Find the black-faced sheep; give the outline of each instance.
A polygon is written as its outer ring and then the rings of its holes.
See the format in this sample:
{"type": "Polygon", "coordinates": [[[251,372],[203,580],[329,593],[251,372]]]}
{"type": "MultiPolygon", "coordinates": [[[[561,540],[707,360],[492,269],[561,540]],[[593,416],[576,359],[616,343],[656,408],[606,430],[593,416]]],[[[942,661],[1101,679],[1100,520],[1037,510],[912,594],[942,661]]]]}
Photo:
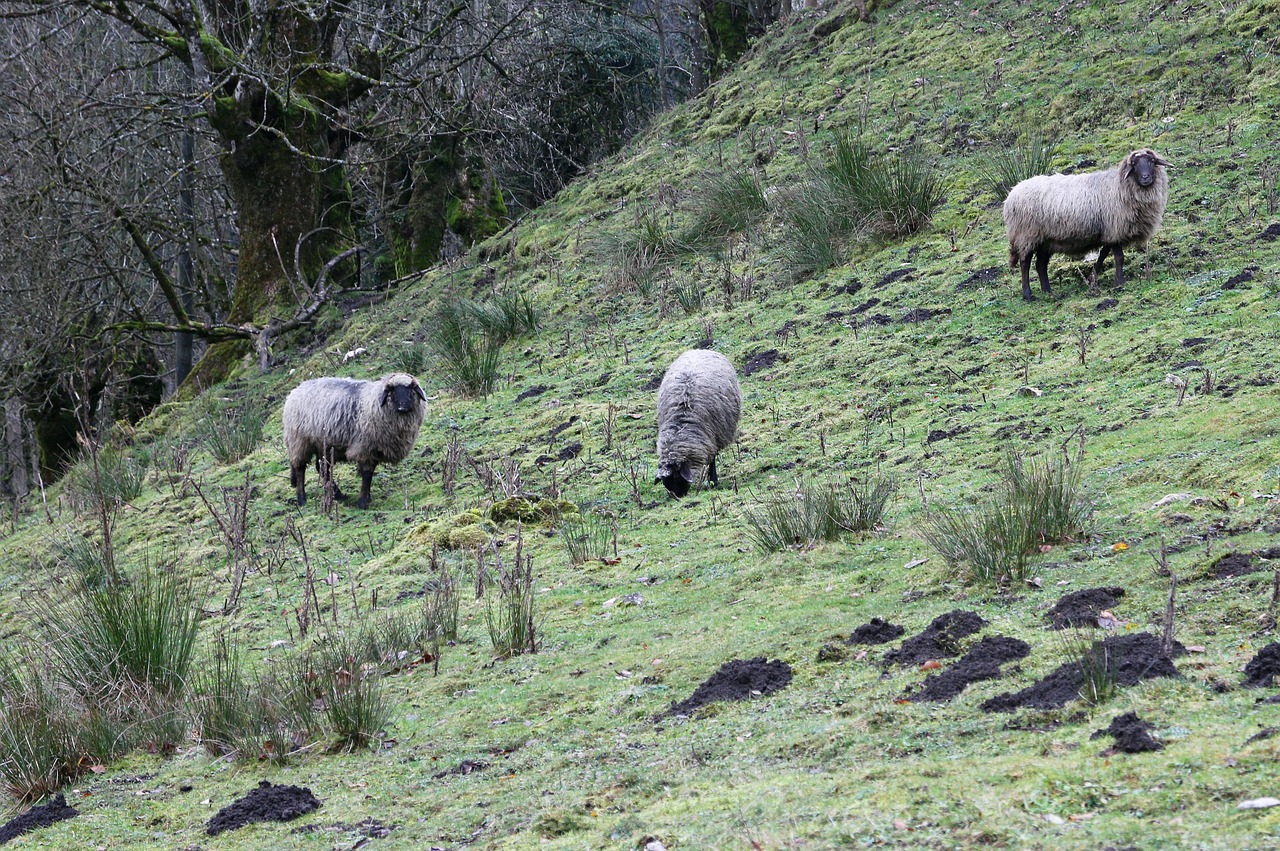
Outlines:
{"type": "Polygon", "coordinates": [[[397,463],[405,458],[412,448],[426,412],[426,395],[414,377],[404,373],[392,373],[376,381],[329,377],[307,380],[291,391],[285,402],[283,416],[284,437],[291,469],[291,483],[296,489],[298,505],[306,505],[305,476],[307,464],[314,457],[322,482],[331,483],[338,499],[344,498],[332,477],[332,462],[349,461],[355,464],[361,477],[361,490],[356,504],[360,509],[368,508],[372,476],[379,463],[397,463]]]}
{"type": "Polygon", "coordinates": [[[1100,250],[1092,273],[1095,282],[1109,253],[1115,254],[1116,287],[1124,286],[1123,246],[1146,243],[1159,228],[1167,202],[1168,182],[1165,167],[1171,165],[1150,149],[1137,149],[1128,154],[1116,167],[1107,170],[1075,175],[1054,174],[1032,177],[1015,185],[1003,203],[1011,266],[1021,265],[1023,299],[1032,300],[1028,273],[1033,255],[1042,290],[1049,293],[1048,262],[1054,252],[1079,257],[1094,249],[1100,250]]]}
{"type": "Polygon", "coordinates": [[[654,483],[662,482],[670,494],[679,498],[686,495],[694,479],[694,469],[706,466],[709,482],[718,483],[715,455],[735,440],[741,412],[741,393],[735,370],[723,355],[709,350],[689,350],[679,356],[666,371],[659,388],[657,404],[658,436],[658,473],[654,483]]]}

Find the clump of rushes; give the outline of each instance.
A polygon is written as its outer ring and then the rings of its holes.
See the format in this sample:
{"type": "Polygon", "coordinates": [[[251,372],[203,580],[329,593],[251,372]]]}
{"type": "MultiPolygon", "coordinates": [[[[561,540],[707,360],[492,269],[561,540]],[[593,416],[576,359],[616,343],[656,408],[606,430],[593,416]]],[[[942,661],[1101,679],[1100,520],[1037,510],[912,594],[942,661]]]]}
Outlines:
{"type": "Polygon", "coordinates": [[[764,552],[776,552],[791,548],[808,549],[823,541],[834,540],[846,534],[873,530],[882,520],[889,501],[896,490],[896,482],[891,478],[877,475],[862,481],[808,483],[803,480],[798,481],[793,493],[767,498],[756,511],[748,511],[745,517],[748,535],[757,548],[764,552]]]}
{"type": "Polygon", "coordinates": [[[265,423],[265,413],[254,405],[248,404],[233,405],[215,401],[209,407],[207,415],[201,419],[202,441],[219,463],[226,464],[237,462],[251,453],[261,440],[265,423]]]}
{"type": "Polygon", "coordinates": [[[1000,201],[1004,200],[1013,186],[1031,177],[1052,172],[1052,164],[1060,142],[1057,136],[1038,130],[1030,130],[1023,135],[1017,144],[996,147],[982,155],[976,170],[980,178],[1000,201]]]}
{"type": "Polygon", "coordinates": [[[1063,542],[1082,532],[1091,508],[1080,494],[1079,465],[1066,457],[1041,460],[1025,459],[1011,454],[1006,457],[995,493],[987,502],[976,506],[941,507],[933,510],[922,529],[923,538],[954,568],[965,566],[978,578],[999,583],[1021,580],[1027,576],[1031,562],[1042,546],[1063,542]]]}
{"type": "Polygon", "coordinates": [[[592,560],[603,559],[609,557],[611,542],[616,556],[616,541],[617,519],[615,514],[611,512],[588,511],[578,514],[568,514],[561,519],[560,534],[570,558],[570,564],[579,565],[592,560]]]}
{"type": "Polygon", "coordinates": [[[708,245],[750,229],[767,216],[769,206],[758,177],[753,171],[742,169],[729,169],[711,176],[694,193],[691,200],[692,220],[683,238],[684,242],[694,245],[708,245]]]}

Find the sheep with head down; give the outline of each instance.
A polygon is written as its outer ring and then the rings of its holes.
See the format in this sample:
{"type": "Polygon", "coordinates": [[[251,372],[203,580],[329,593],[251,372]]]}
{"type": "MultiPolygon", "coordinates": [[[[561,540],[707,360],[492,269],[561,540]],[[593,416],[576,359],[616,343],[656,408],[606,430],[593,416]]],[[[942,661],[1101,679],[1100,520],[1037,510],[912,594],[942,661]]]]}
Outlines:
{"type": "Polygon", "coordinates": [[[1160,226],[1168,197],[1167,167],[1171,164],[1149,149],[1132,150],[1117,166],[1106,170],[1074,175],[1055,174],[1032,177],[1013,186],[1005,201],[1003,211],[1009,245],[1009,265],[1021,267],[1023,299],[1032,300],[1029,272],[1033,256],[1042,290],[1049,293],[1048,262],[1054,252],[1080,257],[1097,248],[1099,252],[1092,274],[1095,282],[1109,253],[1115,255],[1116,287],[1124,286],[1123,247],[1147,243],[1160,226]]]}
{"type": "Polygon", "coordinates": [[[344,498],[332,477],[332,463],[347,460],[355,465],[361,477],[361,490],[356,505],[363,510],[369,506],[372,475],[378,464],[394,464],[404,459],[412,449],[426,412],[426,396],[415,377],[404,373],[391,373],[376,381],[331,377],[306,380],[289,393],[284,406],[283,421],[284,438],[290,463],[291,483],[296,489],[298,505],[306,505],[305,478],[307,464],[314,458],[322,482],[331,483],[337,498],[344,498]]]}
{"type": "Polygon", "coordinates": [[[672,496],[681,497],[687,495],[697,468],[706,467],[708,481],[718,483],[715,456],[736,439],[742,404],[740,388],[734,368],[723,355],[710,350],[689,350],[679,356],[666,371],[660,385],[657,402],[658,439],[658,473],[654,483],[661,482],[672,496]]]}

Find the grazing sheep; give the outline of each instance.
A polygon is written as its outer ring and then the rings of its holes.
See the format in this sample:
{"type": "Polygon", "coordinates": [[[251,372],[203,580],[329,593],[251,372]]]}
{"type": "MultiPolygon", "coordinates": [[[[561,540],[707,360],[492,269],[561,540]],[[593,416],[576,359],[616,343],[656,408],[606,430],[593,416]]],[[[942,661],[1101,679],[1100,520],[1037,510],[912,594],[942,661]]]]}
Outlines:
{"type": "Polygon", "coordinates": [[[1042,290],[1049,293],[1048,262],[1054,252],[1079,257],[1094,249],[1100,249],[1092,275],[1095,282],[1107,255],[1114,252],[1117,288],[1124,284],[1122,247],[1147,242],[1160,226],[1167,201],[1168,181],[1165,168],[1171,164],[1149,149],[1138,149],[1128,154],[1114,169],[1074,175],[1055,174],[1032,177],[1014,186],[1003,203],[1011,267],[1020,264],[1024,300],[1032,300],[1028,274],[1033,254],[1042,290]]]}
{"type": "Polygon", "coordinates": [[[735,440],[741,412],[741,393],[735,370],[723,355],[709,350],[689,350],[679,356],[666,371],[658,391],[658,473],[655,483],[662,482],[672,496],[681,497],[687,494],[694,477],[694,468],[706,466],[708,478],[713,484],[718,482],[715,460],[717,453],[735,440]]]}
{"type": "Polygon", "coordinates": [[[337,498],[344,498],[332,477],[332,463],[338,461],[349,461],[355,464],[362,480],[357,505],[360,509],[368,508],[372,476],[379,463],[399,463],[411,450],[426,412],[426,395],[414,377],[404,373],[391,373],[376,381],[326,377],[305,381],[289,393],[284,406],[283,419],[284,437],[291,468],[291,483],[296,489],[298,505],[306,505],[305,475],[307,463],[314,457],[321,480],[332,484],[337,498]]]}

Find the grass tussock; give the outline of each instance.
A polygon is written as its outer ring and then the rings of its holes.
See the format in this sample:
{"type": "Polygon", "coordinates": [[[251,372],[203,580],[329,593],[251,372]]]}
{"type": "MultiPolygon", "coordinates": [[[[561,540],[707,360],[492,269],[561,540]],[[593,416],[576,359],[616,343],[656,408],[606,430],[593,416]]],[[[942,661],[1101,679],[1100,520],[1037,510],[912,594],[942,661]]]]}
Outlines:
{"type": "Polygon", "coordinates": [[[612,512],[587,511],[579,514],[569,514],[563,517],[559,531],[572,565],[580,565],[589,561],[607,559],[611,552],[616,556],[617,552],[617,516],[612,512]]]}
{"type": "Polygon", "coordinates": [[[683,238],[687,244],[700,246],[713,245],[735,234],[751,230],[767,217],[769,208],[759,177],[754,171],[743,169],[729,169],[709,177],[694,194],[690,202],[692,219],[683,238]]]}
{"type": "Polygon", "coordinates": [[[943,200],[943,187],[939,171],[916,149],[907,149],[887,154],[877,154],[863,138],[843,133],[836,135],[834,148],[826,161],[815,168],[809,180],[782,196],[780,205],[787,259],[796,273],[821,271],[843,263],[853,246],[869,239],[899,239],[924,229],[943,200]]]}
{"type": "Polygon", "coordinates": [[[793,548],[808,549],[824,541],[832,541],[846,534],[871,531],[880,523],[897,486],[891,477],[875,476],[861,481],[811,483],[799,480],[793,493],[768,499],[756,510],[745,514],[748,537],[761,552],[777,552],[793,548]]]}
{"type": "Polygon", "coordinates": [[[63,494],[76,512],[98,511],[100,505],[110,512],[134,500],[141,494],[146,479],[147,462],[120,448],[106,447],[96,451],[86,451],[68,470],[63,479],[63,494]]]}
{"type": "Polygon", "coordinates": [[[995,493],[985,504],[935,508],[921,530],[925,539],[954,569],[965,565],[979,579],[1001,583],[1018,581],[1028,576],[1032,561],[1042,547],[1067,541],[1082,531],[1091,509],[1081,494],[1078,459],[1074,464],[1067,457],[1036,460],[1009,455],[1005,461],[995,493]]]}
{"type": "MultiPolygon", "coordinates": [[[[541,312],[537,305],[527,294],[510,291],[495,293],[487,302],[460,298],[446,300],[436,311],[425,344],[426,361],[433,363],[456,390],[468,396],[487,396],[496,386],[500,364],[502,347],[511,340],[537,330],[541,321],[541,312]]],[[[414,374],[426,371],[425,362],[414,374]]]]}
{"type": "Polygon", "coordinates": [[[210,404],[207,415],[200,420],[201,432],[201,441],[220,464],[234,463],[248,456],[261,441],[266,419],[265,411],[252,404],[230,404],[216,400],[210,404]]]}
{"type": "Polygon", "coordinates": [[[1002,202],[1012,188],[1023,180],[1039,175],[1052,173],[1052,165],[1059,146],[1059,137],[1040,130],[1030,130],[1013,145],[996,147],[986,153],[979,161],[977,171],[980,181],[1002,202]]]}

